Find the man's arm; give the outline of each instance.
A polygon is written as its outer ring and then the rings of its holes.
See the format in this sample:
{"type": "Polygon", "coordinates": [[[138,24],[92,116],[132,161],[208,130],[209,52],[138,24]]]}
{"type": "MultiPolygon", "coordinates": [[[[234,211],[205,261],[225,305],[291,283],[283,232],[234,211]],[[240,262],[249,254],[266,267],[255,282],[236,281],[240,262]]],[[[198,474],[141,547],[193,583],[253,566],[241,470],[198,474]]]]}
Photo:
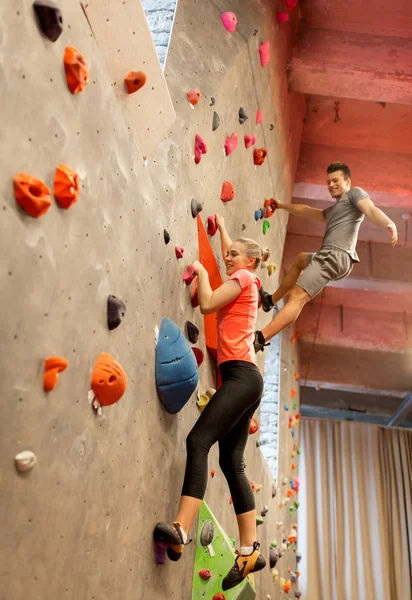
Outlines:
{"type": "Polygon", "coordinates": [[[285,210],[294,216],[305,217],[324,222],[325,220],[322,209],[314,208],[306,205],[300,204],[285,203],[275,199],[277,209],[281,209],[285,210]]]}
{"type": "Polygon", "coordinates": [[[381,210],[374,205],[373,201],[369,198],[363,198],[357,202],[357,207],[359,211],[363,213],[367,217],[376,225],[379,227],[388,229],[391,235],[392,239],[392,245],[395,246],[397,242],[398,238],[397,229],[395,223],[381,210]]]}
{"type": "Polygon", "coordinates": [[[232,244],[232,241],[225,227],[225,222],[223,217],[217,214],[216,215],[216,224],[220,234],[221,246],[221,250],[223,259],[225,260],[229,249],[232,244]]]}

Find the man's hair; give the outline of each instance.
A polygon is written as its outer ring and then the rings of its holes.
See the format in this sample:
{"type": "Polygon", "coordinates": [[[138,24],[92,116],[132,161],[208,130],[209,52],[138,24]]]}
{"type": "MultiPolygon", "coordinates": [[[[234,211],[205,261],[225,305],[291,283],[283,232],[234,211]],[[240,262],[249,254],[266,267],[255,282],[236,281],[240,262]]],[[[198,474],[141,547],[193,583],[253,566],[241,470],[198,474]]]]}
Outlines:
{"type": "Polygon", "coordinates": [[[332,173],[340,170],[343,172],[344,178],[345,179],[351,178],[351,173],[349,168],[345,163],[339,162],[335,162],[330,164],[327,168],[327,174],[331,174],[332,173]]]}

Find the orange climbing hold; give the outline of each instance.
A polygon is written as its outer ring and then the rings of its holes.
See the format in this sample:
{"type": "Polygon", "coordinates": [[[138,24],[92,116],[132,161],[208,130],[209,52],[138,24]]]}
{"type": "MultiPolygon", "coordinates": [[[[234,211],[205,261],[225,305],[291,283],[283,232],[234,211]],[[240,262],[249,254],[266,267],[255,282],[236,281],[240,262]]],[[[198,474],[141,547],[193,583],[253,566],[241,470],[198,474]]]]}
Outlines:
{"type": "Polygon", "coordinates": [[[47,212],[51,205],[51,192],[48,186],[39,179],[35,178],[30,175],[23,173],[18,173],[14,178],[14,190],[16,202],[31,216],[35,218],[38,218],[47,212]]]}
{"type": "Polygon", "coordinates": [[[224,593],[219,592],[214,595],[212,600],[226,600],[226,597],[224,593]]]}
{"type": "Polygon", "coordinates": [[[228,181],[224,181],[222,187],[222,189],[220,199],[224,202],[228,202],[234,199],[235,195],[235,193],[234,188],[232,183],[228,181]]]}
{"type": "Polygon", "coordinates": [[[291,339],[291,343],[294,344],[300,336],[300,332],[298,331],[296,331],[294,336],[291,339]]]}
{"type": "Polygon", "coordinates": [[[92,377],[91,387],[95,395],[102,406],[109,406],[119,401],[126,391],[127,385],[127,377],[122,367],[112,356],[107,353],[103,352],[98,357],[93,370],[92,377]]]}
{"type": "Polygon", "coordinates": [[[260,149],[255,149],[253,154],[254,162],[255,165],[259,166],[263,164],[268,153],[268,151],[265,147],[260,149]]]}
{"type": "Polygon", "coordinates": [[[300,375],[298,372],[294,374],[294,378],[295,380],[299,379],[300,375]]]}
{"type": "Polygon", "coordinates": [[[197,89],[195,88],[187,92],[187,96],[189,103],[193,106],[197,105],[201,98],[201,92],[197,89]]]}
{"type": "Polygon", "coordinates": [[[71,169],[62,163],[60,163],[56,169],[56,172],[54,182],[54,195],[56,200],[62,208],[67,209],[78,200],[80,193],[79,179],[77,174],[71,169]]]}
{"type": "Polygon", "coordinates": [[[64,62],[67,84],[72,94],[77,94],[84,90],[89,81],[89,68],[85,58],[76,48],[69,46],[65,47],[64,62]]]}
{"type": "Polygon", "coordinates": [[[275,199],[271,198],[270,199],[266,199],[264,202],[264,208],[266,209],[265,218],[269,218],[273,215],[276,210],[277,206],[276,205],[275,199]]]}
{"type": "Polygon", "coordinates": [[[288,593],[290,591],[291,587],[292,583],[291,585],[291,580],[287,580],[284,585],[284,589],[283,587],[285,593],[288,593]]]}
{"type": "Polygon", "coordinates": [[[294,463],[292,463],[291,468],[291,470],[295,470],[297,469],[297,465],[294,463]]]}
{"type": "Polygon", "coordinates": [[[59,373],[65,370],[68,366],[68,362],[65,358],[57,356],[45,358],[45,363],[44,378],[43,382],[45,391],[49,392],[53,390],[57,384],[59,373]]]}
{"type": "Polygon", "coordinates": [[[132,71],[127,74],[124,80],[127,89],[127,93],[130,95],[138,91],[146,84],[147,80],[147,74],[142,71],[132,71]]]}
{"type": "Polygon", "coordinates": [[[260,45],[259,48],[260,59],[261,65],[262,67],[266,66],[269,62],[270,54],[270,41],[266,41],[260,45]]]}
{"type": "Polygon", "coordinates": [[[259,424],[256,418],[252,418],[250,423],[249,434],[253,434],[257,432],[259,428],[259,424]]]}
{"type": "Polygon", "coordinates": [[[290,391],[290,395],[291,399],[295,398],[296,394],[297,393],[295,389],[291,389],[290,391]]]}
{"type": "Polygon", "coordinates": [[[200,163],[202,155],[207,153],[208,150],[206,142],[203,139],[199,134],[196,134],[195,139],[195,163],[198,164],[200,163]]]}
{"type": "Polygon", "coordinates": [[[294,497],[295,493],[294,490],[290,489],[288,489],[287,492],[287,497],[290,498],[294,497]]]}

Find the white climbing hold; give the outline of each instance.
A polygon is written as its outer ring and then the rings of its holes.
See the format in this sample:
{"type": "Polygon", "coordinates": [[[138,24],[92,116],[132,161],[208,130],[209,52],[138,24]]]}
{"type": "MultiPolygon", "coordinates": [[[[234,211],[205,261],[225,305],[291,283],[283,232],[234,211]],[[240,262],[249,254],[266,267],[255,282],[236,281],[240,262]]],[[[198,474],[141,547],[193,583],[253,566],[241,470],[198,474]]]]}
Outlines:
{"type": "Polygon", "coordinates": [[[18,472],[21,473],[31,470],[37,462],[37,457],[32,451],[26,450],[19,453],[15,456],[15,465],[18,472]]]}
{"type": "Polygon", "coordinates": [[[155,337],[155,343],[157,346],[159,335],[159,331],[160,331],[158,326],[156,325],[154,329],[155,337]]]}

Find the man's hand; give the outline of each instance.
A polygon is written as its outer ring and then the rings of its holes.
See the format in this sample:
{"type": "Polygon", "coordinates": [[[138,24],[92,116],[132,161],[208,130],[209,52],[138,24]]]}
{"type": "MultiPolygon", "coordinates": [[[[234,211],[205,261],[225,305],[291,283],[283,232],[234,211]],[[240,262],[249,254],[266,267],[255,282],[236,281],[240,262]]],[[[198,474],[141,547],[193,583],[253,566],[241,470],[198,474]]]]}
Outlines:
{"type": "Polygon", "coordinates": [[[270,343],[266,343],[266,341],[261,331],[255,331],[254,348],[256,353],[260,351],[264,351],[264,347],[268,345],[270,345],[270,343]]]}
{"type": "Polygon", "coordinates": [[[393,223],[389,223],[387,226],[387,228],[390,232],[392,236],[392,245],[395,246],[396,244],[398,239],[398,235],[396,225],[393,223]]]}
{"type": "Polygon", "coordinates": [[[282,209],[283,207],[283,203],[279,200],[275,198],[271,198],[271,203],[275,205],[277,209],[282,209]]]}

